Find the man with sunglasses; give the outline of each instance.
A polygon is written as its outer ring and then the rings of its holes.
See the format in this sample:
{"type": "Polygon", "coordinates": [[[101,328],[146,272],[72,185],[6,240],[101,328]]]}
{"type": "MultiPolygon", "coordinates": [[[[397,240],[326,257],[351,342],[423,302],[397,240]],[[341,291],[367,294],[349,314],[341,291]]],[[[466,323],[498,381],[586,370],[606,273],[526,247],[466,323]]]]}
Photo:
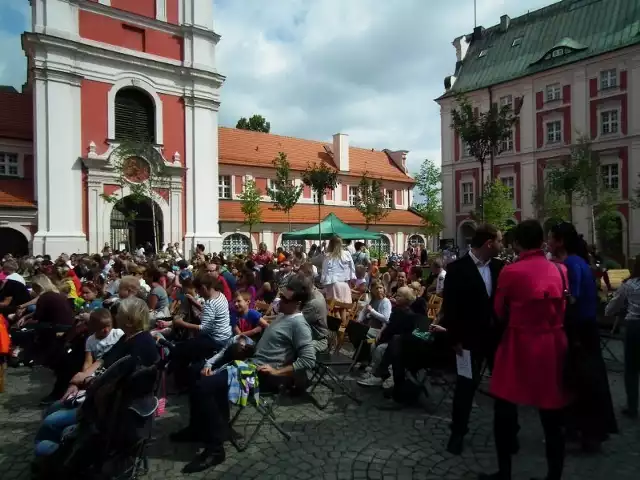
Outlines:
{"type": "MultiPolygon", "coordinates": [[[[303,307],[309,300],[311,293],[309,283],[294,275],[280,294],[280,313],[265,331],[256,348],[254,356],[248,361],[258,366],[260,391],[277,391],[281,385],[292,385],[294,377],[315,366],[316,355],[312,339],[311,329],[301,312],[303,307]]],[[[200,377],[190,392],[190,419],[189,426],[171,435],[171,440],[175,442],[202,442],[206,448],[184,467],[183,473],[197,473],[224,462],[225,458],[224,443],[229,437],[229,424],[230,416],[228,382],[228,373],[226,369],[214,370],[213,359],[209,359],[205,364],[200,377]]]]}

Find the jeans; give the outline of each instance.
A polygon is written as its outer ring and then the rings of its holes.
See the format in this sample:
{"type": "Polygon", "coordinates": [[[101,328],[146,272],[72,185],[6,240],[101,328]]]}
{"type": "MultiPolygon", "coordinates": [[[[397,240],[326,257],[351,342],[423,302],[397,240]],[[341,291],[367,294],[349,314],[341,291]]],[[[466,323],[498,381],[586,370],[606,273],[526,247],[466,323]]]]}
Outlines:
{"type": "Polygon", "coordinates": [[[625,387],[627,398],[627,407],[630,412],[638,413],[639,399],[640,371],[640,321],[632,320],[627,324],[624,342],[624,375],[625,387]]]}
{"type": "Polygon", "coordinates": [[[78,408],[65,408],[62,401],[57,401],[49,407],[45,413],[43,421],[36,434],[35,441],[35,456],[48,456],[55,452],[59,446],[63,432],[67,428],[77,423],[77,418],[78,408]]]}
{"type": "Polygon", "coordinates": [[[186,380],[188,376],[189,365],[193,363],[201,363],[205,360],[213,356],[213,354],[223,349],[227,346],[229,341],[219,342],[215,340],[207,335],[201,333],[197,336],[177,345],[172,354],[172,360],[170,364],[171,371],[175,376],[176,383],[181,386],[185,386],[186,380]]]}
{"type": "MultiPolygon", "coordinates": [[[[518,431],[518,414],[517,405],[497,398],[494,405],[494,431],[499,469],[503,479],[511,479],[513,446],[516,440],[518,431]]],[[[561,480],[565,453],[565,442],[563,426],[563,417],[564,413],[563,409],[553,410],[544,410],[540,409],[539,413],[545,437],[545,445],[548,468],[547,480],[561,480]]]]}

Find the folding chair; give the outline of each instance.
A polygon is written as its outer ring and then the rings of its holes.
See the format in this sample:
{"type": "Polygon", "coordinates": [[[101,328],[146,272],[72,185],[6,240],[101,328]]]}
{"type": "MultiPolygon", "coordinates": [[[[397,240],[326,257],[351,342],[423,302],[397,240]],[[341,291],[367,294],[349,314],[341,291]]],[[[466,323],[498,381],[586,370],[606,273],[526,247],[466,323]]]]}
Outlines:
{"type": "Polygon", "coordinates": [[[433,322],[437,324],[437,319],[443,304],[443,298],[436,294],[430,296],[429,301],[428,299],[427,314],[428,318],[433,322]]]}
{"type": "MultiPolygon", "coordinates": [[[[367,344],[367,334],[369,327],[356,322],[350,321],[345,330],[351,342],[358,346],[351,357],[342,354],[338,348],[332,352],[319,352],[316,357],[316,362],[310,382],[310,387],[306,392],[319,410],[325,410],[334,395],[330,395],[326,402],[320,403],[312,394],[320,383],[327,387],[334,394],[338,391],[342,393],[359,405],[363,402],[355,396],[352,390],[345,382],[347,376],[352,370],[362,349],[367,344]],[[347,367],[345,372],[341,375],[337,370],[342,367],[347,367]]],[[[327,324],[330,331],[339,331],[341,327],[341,319],[334,317],[327,317],[327,324]]]]}
{"type": "Polygon", "coordinates": [[[274,413],[286,391],[285,387],[281,386],[278,392],[273,393],[269,392],[260,392],[258,402],[251,398],[246,406],[238,408],[228,425],[232,433],[230,441],[238,452],[244,452],[249,446],[264,424],[268,422],[288,441],[292,436],[287,432],[278,424],[274,413]],[[239,436],[233,432],[233,427],[243,411],[251,404],[260,415],[260,418],[252,432],[246,440],[242,441],[239,436]]]}
{"type": "Polygon", "coordinates": [[[609,357],[604,359],[620,363],[624,363],[614,352],[609,344],[612,341],[622,341],[622,338],[620,334],[620,324],[621,316],[615,316],[613,322],[599,322],[599,327],[600,344],[603,357],[605,352],[608,353],[609,357]],[[610,324],[611,328],[608,328],[610,324]]]}

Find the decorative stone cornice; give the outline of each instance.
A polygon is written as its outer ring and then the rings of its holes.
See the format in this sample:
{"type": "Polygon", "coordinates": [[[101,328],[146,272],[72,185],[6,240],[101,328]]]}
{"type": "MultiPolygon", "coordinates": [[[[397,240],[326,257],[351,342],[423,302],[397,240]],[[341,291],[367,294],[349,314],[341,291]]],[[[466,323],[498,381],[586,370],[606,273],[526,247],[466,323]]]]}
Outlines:
{"type": "Polygon", "coordinates": [[[37,66],[32,69],[35,80],[49,81],[59,83],[64,83],[73,86],[81,86],[82,76],[66,71],[58,70],[45,66],[37,66]]]}
{"type": "Polygon", "coordinates": [[[181,29],[183,33],[189,35],[194,36],[196,35],[207,38],[214,42],[217,45],[222,37],[220,35],[212,31],[193,25],[188,24],[184,24],[181,29]]]}
{"type": "Polygon", "coordinates": [[[193,108],[204,108],[218,112],[220,106],[220,102],[216,99],[185,95],[183,98],[184,100],[185,106],[193,108]]]}
{"type": "MultiPolygon", "coordinates": [[[[136,70],[145,68],[155,75],[161,74],[171,78],[178,77],[174,83],[198,83],[214,89],[220,88],[225,81],[225,77],[217,72],[190,67],[180,66],[179,62],[152,56],[147,54],[136,55],[129,52],[117,50],[113,48],[105,48],[100,45],[80,41],[80,38],[74,39],[68,39],[30,32],[23,34],[22,39],[23,49],[28,52],[32,52],[36,61],[36,67],[41,66],[41,68],[52,66],[48,55],[53,52],[60,56],[65,56],[69,58],[85,58],[102,64],[109,61],[129,65],[136,70]]],[[[78,62],[64,66],[68,73],[83,77],[101,78],[100,73],[81,68],[83,62],[78,62]]],[[[96,5],[100,5],[92,2],[87,2],[96,5]]],[[[57,69],[62,69],[62,65],[57,69]]]]}

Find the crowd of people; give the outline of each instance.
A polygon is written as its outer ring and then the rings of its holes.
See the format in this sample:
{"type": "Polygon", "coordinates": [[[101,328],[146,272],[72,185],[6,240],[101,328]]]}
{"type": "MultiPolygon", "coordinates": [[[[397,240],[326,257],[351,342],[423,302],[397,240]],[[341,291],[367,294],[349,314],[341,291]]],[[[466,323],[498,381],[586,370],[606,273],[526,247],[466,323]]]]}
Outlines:
{"type": "MultiPolygon", "coordinates": [[[[451,434],[446,450],[457,456],[463,451],[474,395],[486,367],[491,372],[490,391],[495,400],[494,427],[499,471],[481,478],[510,479],[512,456],[518,451],[518,404],[538,408],[546,440],[549,480],[562,478],[565,439],[580,441],[585,452],[595,453],[617,426],[600,346],[597,320],[599,303],[592,261],[585,242],[570,223],[557,224],[547,233],[537,221],[526,220],[514,228],[512,253],[504,263],[502,233],[490,225],[479,225],[465,254],[449,251],[431,255],[421,246],[409,246],[404,254],[381,261],[371,257],[364,243],[333,238],[305,253],[302,247],[271,253],[263,243],[256,252],[231,257],[208,253],[200,244],[188,261],[177,244],[164,246],[156,256],[141,247],[132,253],[113,251],[107,244],[101,254],[4,259],[0,276],[0,311],[13,348],[0,361],[11,365],[42,363],[55,372],[53,391],[42,400],[47,412],[35,438],[36,458],[50,458],[59,450],[64,432],[78,423],[84,396],[97,377],[128,355],[149,368],[167,354],[170,358],[166,373],[175,392],[189,395],[189,418],[185,428],[171,435],[171,441],[201,443],[205,448],[184,467],[185,473],[202,471],[225,460],[224,444],[230,437],[230,403],[246,402],[253,384],[263,391],[287,390],[291,395],[304,394],[318,354],[342,344],[328,327],[327,315],[335,315],[345,329],[353,321],[367,326],[371,348],[359,349],[362,374],[357,383],[364,387],[382,387],[387,401],[381,408],[399,409],[416,402],[420,389],[406,375],[422,368],[448,370],[457,356],[471,356],[471,375],[457,375],[451,415],[451,434]],[[443,297],[442,308],[433,322],[427,317],[430,297],[443,297]]],[[[625,376],[628,398],[625,416],[637,418],[640,338],[640,261],[606,308],[607,315],[626,315],[625,376]]]]}

